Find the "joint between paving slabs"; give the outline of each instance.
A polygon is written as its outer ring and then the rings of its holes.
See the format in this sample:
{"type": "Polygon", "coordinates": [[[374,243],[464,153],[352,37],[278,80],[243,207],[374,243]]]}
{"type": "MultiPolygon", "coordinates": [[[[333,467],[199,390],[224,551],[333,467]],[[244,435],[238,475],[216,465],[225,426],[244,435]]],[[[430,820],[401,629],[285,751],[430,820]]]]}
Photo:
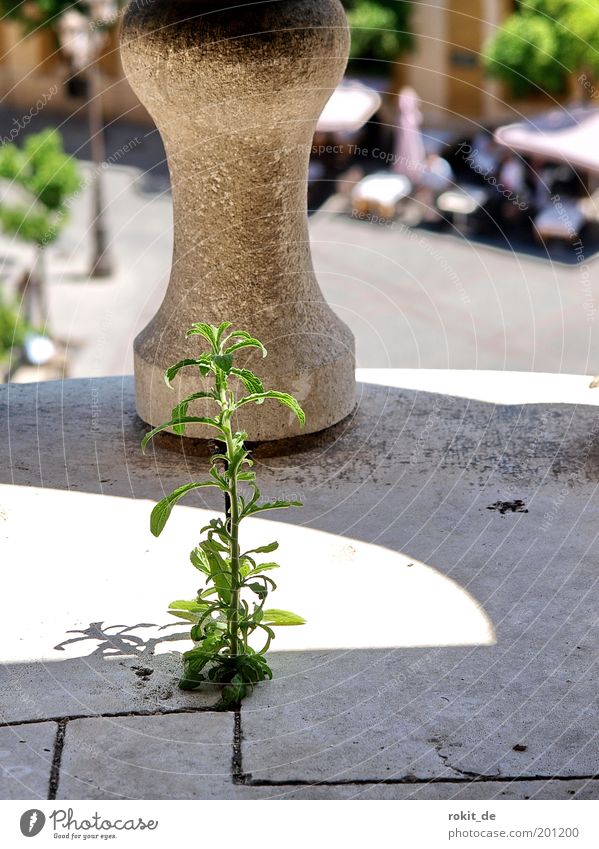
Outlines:
{"type": "Polygon", "coordinates": [[[369,779],[309,780],[291,780],[253,779],[251,774],[245,774],[242,781],[236,782],[251,787],[326,787],[349,786],[375,786],[379,785],[394,786],[442,785],[446,784],[455,785],[465,785],[477,783],[496,783],[509,784],[513,783],[548,782],[594,781],[599,779],[599,775],[577,775],[567,776],[543,775],[521,776],[490,776],[483,774],[479,775],[472,773],[473,777],[455,778],[448,777],[432,778],[421,778],[414,776],[407,776],[396,779],[381,779],[373,778],[369,779]]]}
{"type": "Polygon", "coordinates": [[[213,713],[232,712],[230,708],[215,707],[201,707],[179,708],[160,710],[153,709],[133,711],[110,712],[95,714],[74,714],[66,716],[55,716],[40,718],[9,721],[0,721],[0,728],[6,728],[55,722],[59,723],[63,721],[67,722],[82,719],[141,717],[163,716],[200,713],[213,713]]]}
{"type": "Polygon", "coordinates": [[[58,721],[54,745],[53,755],[49,781],[48,800],[55,800],[57,796],[58,786],[60,775],[60,769],[68,719],[62,719],[58,721]]]}

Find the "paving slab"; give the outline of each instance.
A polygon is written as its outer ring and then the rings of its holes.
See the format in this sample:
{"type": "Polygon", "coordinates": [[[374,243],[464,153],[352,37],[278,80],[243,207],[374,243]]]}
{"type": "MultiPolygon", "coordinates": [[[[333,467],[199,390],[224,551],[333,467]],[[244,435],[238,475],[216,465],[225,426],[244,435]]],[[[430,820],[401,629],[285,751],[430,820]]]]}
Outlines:
{"type": "Polygon", "coordinates": [[[100,718],[77,720],[68,723],[65,735],[57,797],[61,799],[196,799],[221,798],[219,788],[231,783],[234,721],[233,713],[203,713],[110,719],[100,718]]]}
{"type": "MultiPolygon", "coordinates": [[[[254,780],[292,782],[471,779],[584,779],[598,774],[597,647],[596,503],[599,474],[599,410],[586,402],[581,378],[543,383],[540,403],[524,404],[526,378],[513,375],[515,404],[503,379],[498,405],[487,385],[484,400],[448,376],[445,394],[402,388],[400,375],[363,375],[356,414],[330,431],[295,443],[256,445],[254,456],[264,495],[304,499],[305,509],[246,523],[247,543],[281,540],[281,569],[276,606],[295,609],[309,620],[305,627],[281,630],[272,657],[276,680],[258,688],[242,707],[243,771],[254,780]]],[[[206,446],[173,437],[160,438],[145,458],[138,444],[147,427],[135,416],[131,378],[4,387],[0,407],[0,542],[11,571],[12,597],[2,598],[2,619],[8,624],[1,674],[36,673],[37,683],[21,675],[21,691],[1,690],[0,709],[14,719],[155,711],[214,705],[216,693],[183,694],[175,687],[181,645],[167,638],[165,604],[176,597],[192,597],[198,585],[187,556],[207,515],[221,504],[210,494],[176,508],[166,533],[156,541],[146,527],[152,503],[176,486],[206,474],[206,446]],[[13,598],[27,599],[27,629],[13,598]]]]}
{"type": "Polygon", "coordinates": [[[48,799],[48,796],[57,726],[54,722],[47,722],[0,728],[0,800],[48,799]]]}
{"type": "Polygon", "coordinates": [[[3,663],[0,667],[0,722],[13,723],[42,719],[134,713],[147,714],[208,707],[216,704],[219,698],[219,690],[209,687],[199,693],[191,694],[181,691],[177,686],[181,665],[180,656],[173,654],[169,656],[146,657],[139,659],[134,656],[107,658],[100,656],[73,658],[67,661],[39,661],[19,663],[3,663]]]}
{"type": "Polygon", "coordinates": [[[443,778],[545,776],[594,776],[597,769],[597,712],[592,691],[580,686],[579,678],[589,680],[593,664],[575,655],[567,658],[567,669],[561,675],[541,666],[525,681],[519,681],[518,670],[527,657],[497,648],[485,650],[439,649],[430,650],[354,651],[344,653],[302,653],[273,656],[275,681],[257,689],[242,709],[243,769],[253,779],[283,782],[302,781],[365,781],[385,777],[393,780],[443,778]]]}

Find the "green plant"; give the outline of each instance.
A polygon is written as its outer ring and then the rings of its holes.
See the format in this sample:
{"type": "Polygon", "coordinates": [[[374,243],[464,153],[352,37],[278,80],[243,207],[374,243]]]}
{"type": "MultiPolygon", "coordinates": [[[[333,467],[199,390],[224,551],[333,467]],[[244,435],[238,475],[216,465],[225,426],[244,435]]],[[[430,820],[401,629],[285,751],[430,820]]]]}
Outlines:
{"type": "Polygon", "coordinates": [[[247,331],[231,330],[231,323],[224,322],[218,327],[202,323],[194,324],[186,334],[187,338],[200,336],[211,348],[197,357],[180,361],[164,373],[168,387],[181,369],[194,368],[200,373],[203,388],[184,399],[173,408],[171,420],[150,431],[142,440],[142,451],[158,433],[168,429],[183,435],[188,424],[203,424],[216,430],[219,450],[211,456],[210,480],[185,484],[160,501],[152,510],[150,528],[155,537],[161,534],[175,505],[188,493],[201,488],[214,487],[222,492],[225,500],[225,519],[214,518],[200,532],[207,535],[190,553],[191,564],[205,576],[205,585],[192,601],[174,601],[169,608],[169,613],[193,624],[190,635],[196,646],[183,655],[183,676],[179,685],[184,689],[195,689],[206,680],[223,684],[223,704],[232,704],[242,699],[253,685],[273,676],[264,656],[275,636],[274,627],[304,624],[304,619],[288,611],[264,608],[267,597],[277,587],[270,574],[279,566],[273,562],[258,563],[255,555],[270,554],[278,548],[278,542],[274,542],[243,552],[240,545],[240,524],[246,518],[266,511],[301,506],[300,502],[280,501],[261,502],[245,433],[234,430],[233,421],[237,412],[247,404],[261,404],[271,399],[290,408],[303,426],[306,417],[298,402],[290,394],[265,389],[260,380],[251,370],[233,365],[237,352],[256,347],[266,356],[264,345],[247,331]],[[199,402],[212,402],[218,409],[216,416],[189,416],[189,405],[199,402]],[[263,644],[257,649],[250,645],[251,637],[263,635],[263,644]],[[244,387],[248,394],[237,397],[233,384],[244,387]],[[205,385],[207,376],[213,376],[213,385],[205,385]]]}
{"type": "Polygon", "coordinates": [[[352,35],[350,56],[352,60],[370,59],[394,62],[403,53],[413,46],[413,38],[409,26],[412,3],[407,0],[342,0],[347,12],[352,35]]]}
{"type": "MultiPolygon", "coordinates": [[[[60,16],[69,11],[74,10],[87,17],[91,20],[95,20],[93,4],[86,0],[29,0],[29,2],[22,2],[22,0],[0,0],[0,13],[3,18],[9,18],[18,22],[22,25],[26,33],[34,32],[43,28],[56,26],[60,16]]],[[[124,0],[116,0],[115,6],[117,10],[124,5],[124,0]]],[[[109,18],[108,25],[116,23],[116,14],[113,18],[109,18]]]]}
{"type": "Polygon", "coordinates": [[[4,200],[0,206],[0,225],[5,232],[35,244],[40,249],[56,240],[67,221],[69,200],[80,189],[82,181],[79,168],[75,160],[64,152],[62,138],[57,130],[48,130],[28,137],[21,151],[14,143],[6,143],[0,146],[0,178],[10,181],[11,187],[22,191],[27,199],[4,200]]]}
{"type": "Polygon", "coordinates": [[[0,293],[0,364],[3,363],[12,349],[22,346],[28,333],[34,330],[19,310],[17,305],[9,301],[0,293]]]}
{"type": "Polygon", "coordinates": [[[599,73],[599,7],[584,0],[527,0],[509,17],[495,35],[485,46],[483,52],[486,67],[489,75],[505,82],[516,96],[522,96],[535,89],[558,94],[565,91],[569,77],[585,70],[593,76],[599,73]]]}
{"type": "Polygon", "coordinates": [[[90,185],[94,213],[92,218],[91,233],[93,241],[93,255],[90,273],[92,277],[105,277],[112,273],[112,265],[108,252],[106,228],[104,217],[103,182],[100,168],[105,158],[104,123],[102,109],[102,78],[99,72],[99,60],[108,43],[109,32],[119,21],[121,9],[127,4],[125,0],[14,0],[0,0],[0,12],[2,19],[9,18],[19,23],[25,36],[46,30],[53,33],[56,44],[70,68],[69,76],[66,85],[84,82],[83,93],[80,89],[77,96],[83,94],[87,97],[86,110],[87,114],[91,156],[94,166],[94,177],[90,185]]]}
{"type": "Polygon", "coordinates": [[[28,322],[37,324],[40,328],[47,327],[46,284],[43,258],[44,248],[56,240],[67,222],[70,200],[80,189],[82,182],[79,168],[75,160],[64,152],[62,138],[57,130],[48,130],[28,137],[21,150],[13,143],[6,142],[0,146],[0,178],[10,184],[0,204],[0,230],[35,246],[35,256],[32,265],[24,271],[18,288],[28,322]],[[37,319],[34,321],[34,301],[37,301],[37,319]]]}

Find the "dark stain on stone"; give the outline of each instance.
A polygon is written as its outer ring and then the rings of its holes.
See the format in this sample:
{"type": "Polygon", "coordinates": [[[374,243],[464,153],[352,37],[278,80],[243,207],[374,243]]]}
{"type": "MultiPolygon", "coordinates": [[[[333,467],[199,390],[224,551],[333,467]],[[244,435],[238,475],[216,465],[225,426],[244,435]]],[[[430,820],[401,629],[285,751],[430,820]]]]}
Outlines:
{"type": "Polygon", "coordinates": [[[504,515],[509,512],[514,513],[529,513],[524,501],[518,499],[511,501],[498,501],[488,506],[487,509],[497,511],[504,515]]]}
{"type": "Polygon", "coordinates": [[[148,667],[141,667],[133,666],[131,668],[139,678],[149,678],[153,674],[154,670],[148,667]]]}

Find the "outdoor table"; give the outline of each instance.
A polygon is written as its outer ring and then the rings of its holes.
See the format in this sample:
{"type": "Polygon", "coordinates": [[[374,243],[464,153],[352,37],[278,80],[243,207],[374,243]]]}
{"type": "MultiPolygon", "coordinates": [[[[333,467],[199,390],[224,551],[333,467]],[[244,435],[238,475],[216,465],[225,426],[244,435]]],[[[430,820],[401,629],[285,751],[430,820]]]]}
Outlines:
{"type": "Polygon", "coordinates": [[[383,218],[391,218],[395,214],[398,203],[410,194],[412,187],[410,180],[404,175],[381,172],[369,176],[361,180],[354,188],[352,192],[352,209],[355,215],[366,214],[374,210],[383,218]]]}
{"type": "Polygon", "coordinates": [[[488,200],[488,192],[483,188],[476,186],[456,187],[441,194],[437,200],[437,208],[443,213],[452,217],[457,228],[467,229],[469,217],[484,207],[488,200]]]}
{"type": "Polygon", "coordinates": [[[336,89],[327,103],[318,121],[316,132],[323,133],[350,133],[359,131],[381,106],[381,97],[375,90],[356,81],[345,80],[336,89]]]}
{"type": "Polygon", "coordinates": [[[562,200],[557,203],[552,203],[543,208],[535,218],[534,225],[536,235],[542,241],[553,239],[558,239],[571,242],[577,238],[584,225],[586,220],[584,215],[574,200],[562,200]]]}

